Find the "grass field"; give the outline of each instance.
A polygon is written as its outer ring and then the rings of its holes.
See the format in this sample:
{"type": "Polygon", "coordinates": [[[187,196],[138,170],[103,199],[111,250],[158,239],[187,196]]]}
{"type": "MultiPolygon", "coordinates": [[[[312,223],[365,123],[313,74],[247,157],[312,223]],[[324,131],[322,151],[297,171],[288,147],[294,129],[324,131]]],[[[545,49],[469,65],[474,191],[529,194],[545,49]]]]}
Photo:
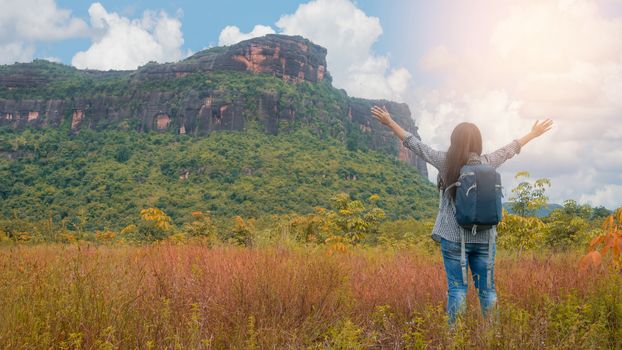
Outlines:
{"type": "Polygon", "coordinates": [[[391,251],[379,248],[357,248],[343,254],[328,255],[324,248],[246,248],[159,244],[146,246],[43,245],[1,247],[0,252],[0,344],[3,349],[286,349],[376,349],[459,348],[571,349],[622,348],[622,295],[620,275],[606,270],[582,271],[578,269],[579,253],[513,256],[501,252],[496,267],[496,278],[499,297],[499,318],[493,323],[482,320],[474,290],[469,291],[469,314],[454,330],[447,329],[444,313],[446,284],[440,255],[404,250],[391,251]]]}

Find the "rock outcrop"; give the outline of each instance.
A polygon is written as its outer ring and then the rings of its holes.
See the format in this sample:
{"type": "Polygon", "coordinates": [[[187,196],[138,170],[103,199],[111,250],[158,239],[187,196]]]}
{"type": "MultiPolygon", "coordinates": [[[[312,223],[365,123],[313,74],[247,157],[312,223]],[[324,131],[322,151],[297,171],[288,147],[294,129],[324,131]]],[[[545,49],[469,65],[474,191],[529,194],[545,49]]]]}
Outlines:
{"type": "Polygon", "coordinates": [[[299,36],[290,36],[271,34],[263,37],[247,40],[231,46],[202,51],[180,62],[168,64],[149,64],[139,69],[133,78],[140,80],[165,79],[183,77],[198,72],[207,72],[227,70],[272,74],[287,81],[296,82],[306,81],[317,82],[326,80],[331,81],[330,75],[326,72],[326,49],[311,42],[299,36]]]}
{"type": "Polygon", "coordinates": [[[375,101],[348,97],[343,90],[332,89],[338,100],[329,112],[311,94],[306,101],[296,101],[270,89],[262,90],[251,96],[239,97],[222,88],[198,87],[179,90],[168,87],[167,82],[195,77],[208,77],[215,72],[233,71],[272,75],[292,84],[307,82],[313,84],[331,84],[331,78],[326,68],[326,50],[299,36],[269,35],[264,37],[247,40],[231,46],[208,49],[179,62],[163,64],[150,63],[134,71],[113,71],[105,72],[86,70],[45,62],[0,67],[0,126],[16,129],[27,127],[58,127],[65,125],[76,132],[82,129],[129,128],[141,131],[166,131],[192,135],[205,135],[217,130],[244,130],[249,122],[249,115],[264,128],[265,132],[275,134],[282,131],[279,126],[282,121],[292,122],[303,119],[323,119],[328,122],[334,120],[346,130],[344,138],[357,134],[369,148],[385,150],[416,167],[421,174],[427,176],[425,163],[403,148],[390,132],[371,117],[369,110],[373,104],[386,105],[398,122],[406,129],[417,135],[417,130],[407,105],[388,101],[375,101]],[[117,81],[126,88],[122,93],[110,94],[103,88],[92,89],[89,82],[107,80],[113,84],[117,81]],[[67,94],[59,98],[49,97],[44,93],[51,83],[61,86],[67,94]],[[321,111],[320,115],[308,116],[304,109],[307,104],[321,111]],[[356,126],[349,129],[343,126],[347,124],[356,126]]]}

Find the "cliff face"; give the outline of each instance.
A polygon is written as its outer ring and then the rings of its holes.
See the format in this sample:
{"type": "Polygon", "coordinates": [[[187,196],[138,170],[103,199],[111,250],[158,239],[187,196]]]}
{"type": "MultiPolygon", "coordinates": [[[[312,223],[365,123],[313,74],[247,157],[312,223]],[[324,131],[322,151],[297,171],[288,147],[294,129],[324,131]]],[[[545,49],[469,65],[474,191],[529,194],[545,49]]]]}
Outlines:
{"type": "Polygon", "coordinates": [[[166,64],[151,64],[139,69],[134,78],[138,80],[167,79],[186,76],[198,72],[227,71],[246,71],[254,73],[265,73],[272,74],[286,81],[293,82],[307,81],[311,82],[332,81],[326,70],[326,49],[311,42],[299,36],[268,35],[263,37],[247,40],[231,46],[200,52],[178,63],[166,64]]]}
{"type": "Polygon", "coordinates": [[[205,50],[177,63],[160,64],[150,63],[134,71],[113,71],[105,72],[85,70],[44,62],[0,67],[0,127],[19,129],[26,127],[58,127],[65,125],[77,132],[81,129],[130,128],[143,131],[155,130],[195,135],[205,135],[218,130],[244,130],[252,122],[259,125],[268,133],[274,134],[285,131],[283,122],[291,124],[297,122],[312,126],[323,123],[335,129],[334,135],[345,140],[353,140],[370,148],[385,150],[416,167],[422,175],[427,176],[425,163],[403,148],[390,132],[371,117],[369,110],[373,104],[385,104],[394,117],[404,128],[417,135],[417,130],[407,105],[392,102],[349,98],[345,93],[330,86],[331,78],[326,68],[326,50],[299,36],[270,35],[245,41],[232,46],[205,50]],[[242,81],[235,84],[205,83],[213,76],[226,80],[227,72],[244,76],[242,81]],[[279,88],[261,85],[265,80],[255,82],[249,79],[271,75],[281,80],[279,88]],[[305,88],[304,84],[318,85],[327,96],[320,98],[313,89],[305,88]],[[288,84],[293,84],[297,94],[288,94],[288,84]]]}

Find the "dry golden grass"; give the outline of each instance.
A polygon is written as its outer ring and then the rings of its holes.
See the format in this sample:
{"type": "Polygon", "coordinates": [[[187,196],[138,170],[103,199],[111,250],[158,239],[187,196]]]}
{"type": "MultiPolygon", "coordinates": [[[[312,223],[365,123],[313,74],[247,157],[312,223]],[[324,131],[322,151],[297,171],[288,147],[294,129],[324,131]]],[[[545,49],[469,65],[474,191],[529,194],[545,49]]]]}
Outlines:
{"type": "Polygon", "coordinates": [[[443,312],[446,284],[440,256],[410,251],[388,251],[380,248],[354,249],[347,253],[329,255],[324,248],[264,248],[258,249],[159,244],[161,245],[108,247],[85,245],[12,246],[0,248],[0,348],[9,349],[112,349],[176,348],[193,349],[250,348],[266,349],[335,348],[499,348],[573,348],[590,345],[615,347],[612,342],[622,339],[621,331],[611,328],[622,324],[622,294],[616,286],[620,281],[619,274],[601,269],[594,271],[576,269],[580,254],[500,256],[496,268],[496,278],[500,300],[500,321],[492,326],[480,319],[473,290],[469,296],[470,310],[465,323],[452,332],[447,329],[443,312]]]}

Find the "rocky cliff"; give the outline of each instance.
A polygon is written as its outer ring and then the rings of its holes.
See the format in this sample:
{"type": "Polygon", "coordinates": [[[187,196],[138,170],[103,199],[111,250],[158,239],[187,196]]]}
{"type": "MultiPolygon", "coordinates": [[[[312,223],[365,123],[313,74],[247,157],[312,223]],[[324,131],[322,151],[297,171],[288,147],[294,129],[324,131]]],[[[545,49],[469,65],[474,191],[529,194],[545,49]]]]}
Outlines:
{"type": "Polygon", "coordinates": [[[342,90],[331,87],[331,78],[326,68],[326,50],[299,36],[267,35],[230,46],[208,49],[179,62],[162,64],[150,63],[133,71],[107,71],[78,70],[72,67],[41,61],[0,67],[0,127],[19,129],[27,127],[66,127],[76,132],[82,129],[130,128],[143,131],[175,132],[180,134],[205,135],[218,130],[243,130],[250,127],[258,127],[271,134],[285,132],[298,125],[310,127],[322,134],[340,139],[355,148],[367,148],[383,150],[415,166],[422,175],[427,176],[425,162],[404,149],[388,131],[370,116],[369,109],[374,104],[384,104],[403,127],[417,135],[417,130],[407,105],[388,101],[351,98],[342,90]]]}
{"type": "Polygon", "coordinates": [[[153,64],[147,65],[138,70],[133,77],[138,80],[165,79],[182,77],[198,72],[227,71],[246,71],[254,73],[264,73],[271,74],[290,82],[298,82],[307,81],[311,82],[332,81],[326,70],[326,49],[311,42],[299,36],[268,35],[263,37],[251,39],[231,46],[202,51],[180,62],[168,64],[153,64]]]}

